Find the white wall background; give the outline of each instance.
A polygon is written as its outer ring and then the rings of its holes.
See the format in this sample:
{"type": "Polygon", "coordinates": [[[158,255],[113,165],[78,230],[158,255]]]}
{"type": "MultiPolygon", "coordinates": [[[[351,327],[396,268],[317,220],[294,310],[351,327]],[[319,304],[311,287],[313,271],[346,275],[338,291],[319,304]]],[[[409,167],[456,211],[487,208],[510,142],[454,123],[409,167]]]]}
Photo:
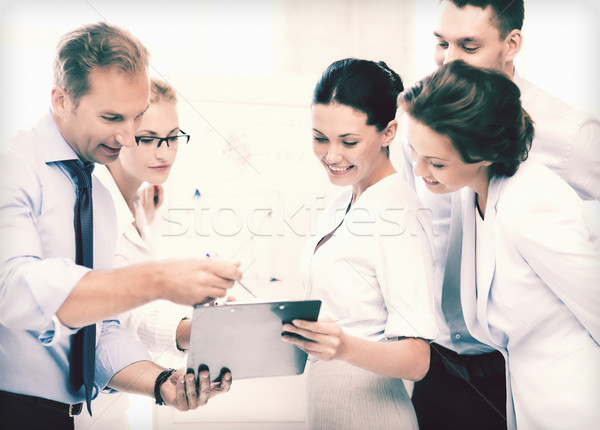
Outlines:
{"type": "MultiPolygon", "coordinates": [[[[352,56],[385,61],[410,84],[433,69],[433,23],[436,1],[400,0],[273,0],[123,1],[111,0],[53,1],[0,1],[0,90],[1,98],[0,146],[5,144],[5,137],[29,123],[48,107],[51,84],[51,63],[57,40],[67,31],[81,24],[103,20],[128,28],[151,50],[152,71],[173,83],[180,96],[180,126],[193,137],[189,145],[179,150],[178,160],[166,186],[167,200],[156,232],[157,252],[160,257],[203,255],[207,252],[241,260],[247,284],[265,298],[299,298],[303,296],[298,279],[297,261],[307,235],[311,233],[320,210],[335,190],[311,153],[309,105],[313,87],[324,68],[334,60],[352,56]]],[[[516,64],[521,75],[575,105],[599,114],[598,51],[596,43],[600,35],[597,25],[600,9],[594,0],[553,1],[527,0],[526,5],[525,46],[516,64]]],[[[235,382],[231,392],[186,415],[162,407],[155,416],[155,428],[195,428],[194,422],[204,422],[203,428],[213,429],[258,428],[303,428],[303,377],[235,382]]],[[[234,292],[241,299],[245,298],[243,291],[234,292]]]]}

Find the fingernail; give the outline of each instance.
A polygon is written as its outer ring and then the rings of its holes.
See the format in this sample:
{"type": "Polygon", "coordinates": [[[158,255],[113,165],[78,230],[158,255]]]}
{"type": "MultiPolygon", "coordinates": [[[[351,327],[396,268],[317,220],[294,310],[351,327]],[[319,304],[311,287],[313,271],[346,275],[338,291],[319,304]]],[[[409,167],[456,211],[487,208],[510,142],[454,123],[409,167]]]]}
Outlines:
{"type": "Polygon", "coordinates": [[[188,374],[186,377],[189,382],[190,380],[190,382],[194,380],[194,375],[192,374],[188,374]]]}
{"type": "Polygon", "coordinates": [[[208,378],[208,374],[206,373],[201,373],[200,377],[205,379],[208,378]]]}

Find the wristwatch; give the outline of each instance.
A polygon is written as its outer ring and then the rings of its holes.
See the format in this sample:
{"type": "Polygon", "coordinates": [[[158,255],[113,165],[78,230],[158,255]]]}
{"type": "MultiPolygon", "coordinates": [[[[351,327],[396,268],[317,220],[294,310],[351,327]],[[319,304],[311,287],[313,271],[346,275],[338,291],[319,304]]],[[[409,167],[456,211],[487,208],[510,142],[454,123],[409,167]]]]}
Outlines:
{"type": "Polygon", "coordinates": [[[160,389],[164,382],[166,382],[171,375],[177,370],[170,368],[162,371],[155,380],[154,391],[155,400],[157,405],[166,405],[160,393],[160,389]]]}

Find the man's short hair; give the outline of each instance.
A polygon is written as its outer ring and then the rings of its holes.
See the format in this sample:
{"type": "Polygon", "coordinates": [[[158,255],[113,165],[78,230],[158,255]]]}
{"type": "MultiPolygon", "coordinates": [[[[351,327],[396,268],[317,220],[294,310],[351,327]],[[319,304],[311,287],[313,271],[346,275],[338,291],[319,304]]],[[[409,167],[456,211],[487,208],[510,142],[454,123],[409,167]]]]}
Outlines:
{"type": "Polygon", "coordinates": [[[501,39],[505,39],[510,32],[515,29],[522,30],[524,18],[524,0],[441,0],[444,1],[450,1],[459,8],[467,6],[472,6],[485,9],[489,6],[492,8],[493,14],[492,20],[495,26],[499,31],[501,39]]]}
{"type": "Polygon", "coordinates": [[[76,107],[79,99],[89,91],[89,74],[94,67],[115,70],[127,76],[134,76],[141,72],[147,72],[149,55],[147,50],[138,39],[124,29],[102,22],[80,27],[64,35],[59,41],[54,61],[54,84],[63,88],[73,100],[76,107]]]}

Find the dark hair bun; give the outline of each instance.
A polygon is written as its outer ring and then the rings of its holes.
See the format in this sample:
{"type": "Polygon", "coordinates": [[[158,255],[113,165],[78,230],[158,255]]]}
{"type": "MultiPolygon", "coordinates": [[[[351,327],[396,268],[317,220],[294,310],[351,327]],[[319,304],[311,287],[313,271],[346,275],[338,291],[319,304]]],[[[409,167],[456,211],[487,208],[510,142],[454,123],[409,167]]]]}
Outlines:
{"type": "Polygon", "coordinates": [[[312,104],[327,104],[334,102],[344,105],[365,113],[367,117],[367,124],[375,126],[379,132],[383,131],[396,116],[398,94],[403,91],[403,85],[400,76],[386,65],[385,61],[378,63],[363,59],[347,58],[333,63],[325,70],[314,91],[312,104]]]}
{"type": "Polygon", "coordinates": [[[394,85],[395,91],[396,89],[397,94],[400,94],[404,89],[403,83],[401,77],[393,70],[383,61],[379,61],[377,64],[384,70],[388,73],[394,85]]]}

